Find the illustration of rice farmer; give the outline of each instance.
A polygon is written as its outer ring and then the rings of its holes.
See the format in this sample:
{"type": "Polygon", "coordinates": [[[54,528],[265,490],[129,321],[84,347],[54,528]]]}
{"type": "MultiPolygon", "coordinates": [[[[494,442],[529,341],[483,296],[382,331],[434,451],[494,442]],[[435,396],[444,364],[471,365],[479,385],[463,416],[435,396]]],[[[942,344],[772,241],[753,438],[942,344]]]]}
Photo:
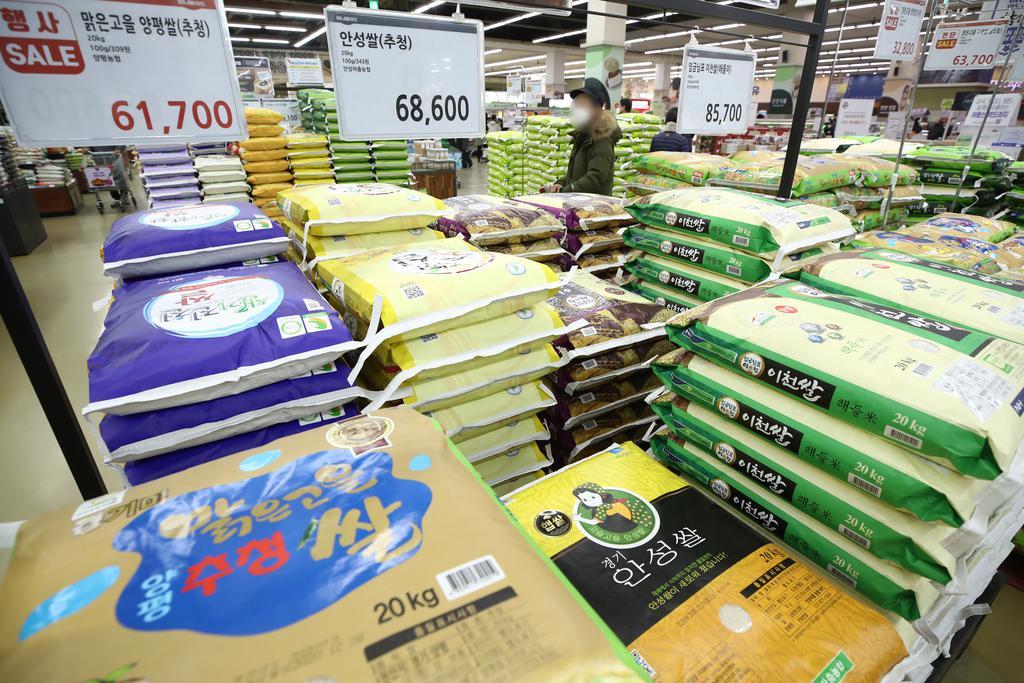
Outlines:
{"type": "Polygon", "coordinates": [[[575,519],[584,524],[595,525],[609,532],[621,534],[635,529],[641,521],[641,517],[650,513],[635,501],[625,498],[616,498],[597,483],[587,482],[573,489],[572,494],[581,502],[575,519]]]}

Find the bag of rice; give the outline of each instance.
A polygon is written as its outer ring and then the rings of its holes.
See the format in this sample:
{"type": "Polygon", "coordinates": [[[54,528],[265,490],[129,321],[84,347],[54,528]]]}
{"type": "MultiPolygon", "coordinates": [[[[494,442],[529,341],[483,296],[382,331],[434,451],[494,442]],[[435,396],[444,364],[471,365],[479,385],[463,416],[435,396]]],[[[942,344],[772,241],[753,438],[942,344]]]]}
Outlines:
{"type": "Polygon", "coordinates": [[[339,361],[330,363],[305,374],[234,395],[193,404],[128,415],[107,415],[100,421],[99,430],[106,452],[104,462],[123,462],[150,457],[182,448],[207,443],[281,422],[289,421],[366,396],[366,392],[348,383],[349,368],[339,361]]]}
{"type": "Polygon", "coordinates": [[[975,271],[985,274],[994,274],[1000,271],[999,265],[987,251],[998,251],[994,246],[980,240],[973,240],[966,246],[957,238],[949,236],[948,240],[933,232],[918,236],[914,231],[920,223],[897,231],[877,231],[858,234],[851,244],[858,247],[885,248],[943,263],[956,268],[975,271]],[[985,249],[974,249],[970,246],[974,243],[985,249]]]}
{"type": "Polygon", "coordinates": [[[287,149],[274,149],[265,151],[242,150],[241,157],[246,163],[272,161],[279,160],[287,158],[287,149]]]}
{"type": "Polygon", "coordinates": [[[265,265],[246,266],[135,281],[116,289],[98,343],[88,359],[90,400],[83,413],[102,411],[114,414],[127,414],[187,404],[235,394],[288,378],[331,362],[356,346],[336,313],[331,310],[294,264],[284,262],[265,265]]]}
{"type": "Polygon", "coordinates": [[[448,215],[438,218],[438,227],[449,236],[463,235],[470,241],[480,246],[515,243],[546,238],[563,233],[564,228],[557,218],[544,209],[520,202],[483,195],[464,195],[443,200],[445,207],[451,211],[448,215]]]}
{"type": "Polygon", "coordinates": [[[627,263],[625,267],[628,272],[640,279],[656,284],[660,283],[689,297],[694,297],[700,301],[708,301],[744,289],[745,285],[738,281],[696,268],[690,267],[676,260],[646,254],[627,263]]]}
{"type": "Polygon", "coordinates": [[[677,315],[668,325],[670,339],[681,346],[782,393],[789,394],[831,416],[974,476],[992,478],[1011,468],[1024,440],[1024,346],[926,319],[892,318],[892,310],[861,299],[831,295],[802,283],[757,286],[677,315]],[[866,387],[864,377],[873,378],[866,387]]]}
{"type": "MultiPolygon", "coordinates": [[[[856,147],[862,144],[858,141],[850,138],[816,138],[818,139],[802,140],[799,146],[799,154],[810,156],[825,154],[842,153],[856,153],[856,147]]],[[[781,151],[785,152],[788,148],[783,148],[781,151]]]]}
{"type": "Polygon", "coordinates": [[[303,249],[303,227],[284,219],[280,222],[288,231],[294,245],[304,256],[304,261],[312,268],[322,261],[346,257],[369,250],[409,244],[431,243],[444,238],[444,233],[427,228],[416,228],[378,233],[371,233],[356,235],[344,235],[324,236],[306,235],[305,240],[305,249],[303,249]]]}
{"type": "Polygon", "coordinates": [[[730,514],[628,442],[531,483],[503,498],[507,508],[529,531],[532,537],[657,682],[731,680],[739,670],[752,680],[824,680],[823,671],[837,679],[853,666],[865,680],[878,680],[907,654],[903,641],[884,616],[858,602],[730,514]],[[784,615],[805,627],[793,629],[776,615],[784,615]]]}
{"type": "Polygon", "coordinates": [[[474,436],[493,430],[500,426],[532,416],[556,403],[554,396],[542,380],[536,380],[520,385],[514,385],[444,409],[434,410],[424,413],[437,422],[453,442],[458,443],[474,436]]]}
{"type": "MultiPolygon", "coordinates": [[[[859,176],[855,162],[844,160],[845,155],[825,155],[799,158],[795,172],[792,191],[794,197],[812,194],[837,187],[855,184],[859,176]]],[[[731,163],[721,168],[711,180],[711,184],[733,187],[777,194],[780,187],[784,162],[784,155],[772,154],[766,158],[758,157],[737,162],[734,158],[731,163]]]]}
{"type": "Polygon", "coordinates": [[[245,203],[221,203],[209,202],[204,204],[138,212],[119,218],[112,224],[101,251],[104,274],[111,277],[145,277],[212,267],[245,260],[283,254],[289,242],[282,229],[257,208],[245,203]]]}
{"type": "Polygon", "coordinates": [[[265,138],[250,138],[239,143],[243,151],[243,156],[245,151],[262,151],[283,150],[287,145],[287,140],[283,137],[267,137],[265,138]]]}
{"type": "Polygon", "coordinates": [[[864,209],[855,214],[851,219],[852,226],[859,232],[874,230],[886,226],[899,226],[908,215],[908,211],[904,208],[893,208],[889,210],[887,218],[881,209],[864,209]],[[883,224],[883,217],[887,222],[883,224]]]}
{"type": "Polygon", "coordinates": [[[1024,267],[1024,236],[1012,236],[998,243],[999,251],[993,256],[1001,265],[1013,271],[1021,271],[1024,267]]]}
{"type": "Polygon", "coordinates": [[[957,213],[942,213],[916,225],[913,230],[916,235],[921,231],[928,230],[941,234],[962,235],[994,244],[1002,241],[1015,234],[1017,226],[1010,222],[992,219],[979,216],[973,216],[957,213]]]}
{"type": "Polygon", "coordinates": [[[280,123],[284,118],[284,114],[278,111],[264,108],[248,107],[244,107],[244,113],[247,124],[254,125],[271,125],[280,123]]]}
{"type": "Polygon", "coordinates": [[[381,183],[358,183],[343,185],[320,185],[292,189],[281,193],[279,203],[286,216],[295,223],[306,226],[312,235],[352,235],[424,227],[443,214],[446,209],[442,201],[423,193],[381,183]]]}
{"type": "Polygon", "coordinates": [[[224,681],[272,668],[295,680],[313,680],[341,670],[354,680],[375,680],[398,668],[449,680],[460,677],[495,681],[643,680],[629,656],[525,536],[431,421],[408,410],[392,409],[310,430],[123,493],[117,501],[100,499],[87,506],[60,510],[22,525],[2,593],[0,679],[77,681],[97,677],[224,681]],[[449,656],[425,662],[422,648],[438,648],[449,656]],[[323,641],[315,657],[295,657],[296,652],[323,641]],[[54,648],[71,641],[79,645],[54,658],[54,648]],[[516,647],[509,649],[508,628],[519,633],[516,647]],[[188,646],[168,647],[168,638],[188,641],[188,646]],[[485,663],[476,664],[480,651],[490,652],[485,663]],[[441,542],[455,525],[461,533],[441,542]]]}
{"type": "MultiPolygon", "coordinates": [[[[546,441],[551,436],[541,421],[535,415],[521,420],[512,420],[493,429],[459,441],[458,448],[470,463],[475,463],[503,453],[516,447],[539,441],[546,441]]],[[[524,471],[510,476],[527,473],[524,471]]]]}
{"type": "MultiPolygon", "coordinates": [[[[643,174],[667,177],[695,185],[704,185],[723,168],[731,164],[730,158],[715,155],[689,152],[650,152],[636,155],[632,160],[633,168],[643,174]]],[[[644,178],[637,178],[636,183],[644,182],[644,178]]]]}
{"type": "Polygon", "coordinates": [[[684,188],[693,187],[691,184],[683,181],[661,176],[649,175],[637,175],[624,183],[624,187],[627,191],[636,196],[645,196],[659,191],[684,188]]]}
{"type": "Polygon", "coordinates": [[[284,136],[288,149],[305,148],[319,148],[326,149],[328,145],[328,141],[327,136],[314,133],[292,133],[284,136]]]}
{"type": "Polygon", "coordinates": [[[251,138],[273,137],[277,137],[285,133],[285,129],[283,126],[276,124],[257,124],[248,126],[248,133],[251,138]]]}
{"type": "Polygon", "coordinates": [[[567,326],[584,321],[586,326],[575,329],[556,342],[556,346],[563,350],[563,356],[570,359],[581,356],[590,356],[621,347],[638,344],[664,335],[664,322],[671,317],[671,311],[589,274],[579,274],[547,300],[567,326]]]}
{"type": "Polygon", "coordinates": [[[585,458],[615,442],[641,438],[649,427],[657,418],[641,397],[629,404],[588,419],[581,424],[570,428],[554,423],[556,432],[552,444],[563,456],[564,462],[569,463],[585,458]]]}
{"type": "MultiPolygon", "coordinates": [[[[893,508],[904,510],[927,522],[939,522],[960,530],[959,544],[948,546],[951,553],[958,554],[976,545],[984,536],[993,513],[1020,493],[1020,472],[1005,474],[993,481],[962,476],[949,468],[941,467],[881,438],[871,436],[846,423],[825,417],[802,401],[786,397],[685,350],[678,349],[656,360],[652,367],[664,385],[690,403],[682,408],[691,413],[694,405],[719,413],[744,432],[777,446],[842,483],[870,494],[893,508]]],[[[652,407],[670,425],[682,404],[657,402],[652,407]]]]}
{"type": "Polygon", "coordinates": [[[571,396],[583,393],[594,387],[619,378],[623,378],[648,369],[650,362],[675,348],[673,344],[665,338],[657,338],[652,340],[590,356],[573,359],[558,371],[554,378],[555,385],[571,396]]]}
{"type": "MultiPolygon", "coordinates": [[[[847,149],[847,153],[862,156],[882,157],[895,162],[900,150],[901,142],[897,140],[881,139],[876,140],[856,145],[847,149]]],[[[908,141],[902,142],[903,155],[922,146],[922,144],[908,141]]]]}
{"type": "Polygon", "coordinates": [[[550,237],[545,239],[525,241],[519,243],[488,245],[487,250],[505,254],[514,255],[536,261],[547,262],[567,254],[555,237],[550,237]]]}
{"type": "Polygon", "coordinates": [[[253,197],[259,197],[278,198],[280,193],[293,188],[291,182],[276,182],[253,186],[252,191],[253,197]]]}
{"type": "Polygon", "coordinates": [[[894,177],[897,185],[907,185],[915,182],[919,178],[916,168],[875,157],[852,155],[848,153],[838,158],[847,159],[854,164],[859,174],[858,184],[867,187],[883,187],[887,188],[893,184],[894,177]]]}
{"type": "Polygon", "coordinates": [[[600,252],[606,252],[613,249],[620,249],[625,245],[622,235],[624,228],[605,228],[596,230],[574,231],[566,231],[563,241],[564,247],[573,258],[578,260],[586,254],[594,254],[600,252]]]}
{"type": "Polygon", "coordinates": [[[1010,164],[1012,160],[1006,155],[1001,152],[982,148],[975,150],[973,156],[971,147],[965,146],[922,146],[905,154],[907,161],[920,163],[934,169],[948,169],[959,170],[968,165],[973,172],[1001,174],[1010,164]]]}
{"type": "Polygon", "coordinates": [[[703,453],[691,442],[665,434],[653,438],[652,445],[659,458],[711,493],[717,495],[741,515],[746,517],[802,554],[849,588],[859,593],[876,605],[908,621],[916,621],[938,601],[939,591],[924,578],[899,567],[879,562],[856,543],[832,531],[808,515],[782,500],[765,494],[703,453]]]}
{"type": "Polygon", "coordinates": [[[633,292],[674,312],[682,312],[700,304],[702,300],[686,295],[680,290],[670,287],[663,286],[640,278],[631,277],[621,286],[628,291],[633,292]]]}
{"type": "Polygon", "coordinates": [[[802,202],[777,199],[751,193],[721,188],[695,188],[662,192],[634,200],[625,209],[640,222],[656,228],[700,236],[712,241],[755,254],[789,254],[825,243],[851,237],[854,233],[848,218],[836,211],[802,202]]]}
{"type": "Polygon", "coordinates": [[[625,211],[623,200],[600,195],[584,193],[548,193],[518,197],[517,200],[541,207],[553,214],[570,230],[582,230],[595,229],[600,227],[613,228],[633,223],[634,219],[625,211]]]}
{"type": "Polygon", "coordinates": [[[286,171],[280,172],[258,173],[250,173],[248,177],[248,183],[254,186],[276,183],[279,184],[284,183],[286,184],[293,180],[293,173],[286,171]]]}
{"type": "MultiPolygon", "coordinates": [[[[834,194],[839,202],[857,209],[881,209],[889,195],[889,187],[864,187],[846,186],[834,190],[834,194]]],[[[900,185],[893,188],[891,206],[903,206],[921,203],[925,200],[918,188],[904,185],[900,185]]],[[[805,202],[810,198],[803,198],[805,202]]]]}
{"type": "Polygon", "coordinates": [[[473,463],[474,467],[483,480],[491,487],[543,469],[552,465],[553,461],[549,452],[540,450],[536,442],[529,442],[473,463]]]}
{"type": "MultiPolygon", "coordinates": [[[[964,178],[964,188],[987,188],[1003,192],[1009,191],[1012,187],[1011,177],[1007,175],[994,175],[977,172],[969,172],[964,178]]],[[[934,168],[924,168],[919,171],[919,178],[922,183],[933,185],[949,185],[956,187],[961,184],[962,171],[934,168]]]]}
{"type": "Polygon", "coordinates": [[[570,429],[583,424],[592,419],[639,401],[662,387],[654,373],[646,372],[611,381],[574,396],[561,396],[557,405],[550,412],[562,429],[570,429]]]}

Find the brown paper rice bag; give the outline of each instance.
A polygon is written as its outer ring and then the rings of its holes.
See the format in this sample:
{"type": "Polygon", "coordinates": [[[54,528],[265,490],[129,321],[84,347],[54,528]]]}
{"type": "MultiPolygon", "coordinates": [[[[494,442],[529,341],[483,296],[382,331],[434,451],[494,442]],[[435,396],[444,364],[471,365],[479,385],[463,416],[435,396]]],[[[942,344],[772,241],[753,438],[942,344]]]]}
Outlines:
{"type": "Polygon", "coordinates": [[[263,151],[283,149],[287,146],[287,140],[282,137],[265,137],[263,138],[250,138],[240,143],[240,147],[244,150],[249,151],[263,151]]]}
{"type": "Polygon", "coordinates": [[[289,162],[285,159],[280,160],[266,161],[257,161],[243,164],[246,172],[251,174],[256,173],[272,173],[286,171],[289,169],[289,162]]]}
{"type": "Polygon", "coordinates": [[[241,156],[244,162],[259,162],[286,159],[288,154],[286,149],[282,148],[281,149],[265,150],[243,150],[241,156]]]}

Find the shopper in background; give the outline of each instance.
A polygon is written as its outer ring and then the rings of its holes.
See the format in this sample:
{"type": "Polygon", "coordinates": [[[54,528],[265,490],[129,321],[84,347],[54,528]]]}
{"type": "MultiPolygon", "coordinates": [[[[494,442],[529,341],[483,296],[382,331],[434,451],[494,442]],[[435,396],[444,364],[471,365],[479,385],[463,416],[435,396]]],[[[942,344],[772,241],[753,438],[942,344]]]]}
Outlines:
{"type": "Polygon", "coordinates": [[[597,78],[587,78],[582,88],[571,91],[572,104],[569,114],[575,129],[572,134],[574,139],[565,176],[542,189],[548,192],[584,192],[611,195],[614,177],[615,144],[623,136],[614,115],[610,110],[611,106],[609,94],[604,85],[597,78]]]}
{"type": "Polygon", "coordinates": [[[678,114],[678,107],[672,107],[666,114],[666,122],[659,133],[652,138],[649,152],[692,152],[692,136],[678,133],[676,129],[678,114]]]}
{"type": "Polygon", "coordinates": [[[632,110],[632,99],[624,97],[619,100],[616,106],[616,113],[630,113],[632,110]]]}
{"type": "Polygon", "coordinates": [[[916,117],[913,119],[912,130],[912,136],[920,134],[923,130],[920,117],[916,117]]]}
{"type": "Polygon", "coordinates": [[[948,118],[942,116],[938,121],[931,125],[928,129],[927,140],[941,140],[945,139],[947,130],[948,118]]]}
{"type": "Polygon", "coordinates": [[[494,115],[489,115],[487,119],[487,123],[486,127],[488,133],[496,132],[500,132],[502,129],[502,125],[500,120],[494,115]]]}

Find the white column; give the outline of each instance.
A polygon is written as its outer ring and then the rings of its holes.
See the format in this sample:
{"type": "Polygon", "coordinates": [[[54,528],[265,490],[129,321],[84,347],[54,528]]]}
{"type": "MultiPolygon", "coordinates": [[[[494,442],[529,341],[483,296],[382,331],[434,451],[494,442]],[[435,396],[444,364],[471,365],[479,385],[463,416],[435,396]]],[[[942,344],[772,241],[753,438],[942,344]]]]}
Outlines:
{"type": "Polygon", "coordinates": [[[551,51],[546,54],[544,78],[544,87],[545,95],[549,97],[554,97],[555,93],[565,91],[565,57],[563,53],[559,51],[551,51]]]}
{"type": "MultiPolygon", "coordinates": [[[[623,80],[622,71],[624,64],[624,55],[626,24],[624,18],[589,14],[587,18],[586,43],[586,76],[596,78],[604,83],[609,92],[612,106],[621,97],[623,80]]],[[[626,5],[599,0],[589,0],[588,9],[597,12],[626,16],[626,5]]]]}

